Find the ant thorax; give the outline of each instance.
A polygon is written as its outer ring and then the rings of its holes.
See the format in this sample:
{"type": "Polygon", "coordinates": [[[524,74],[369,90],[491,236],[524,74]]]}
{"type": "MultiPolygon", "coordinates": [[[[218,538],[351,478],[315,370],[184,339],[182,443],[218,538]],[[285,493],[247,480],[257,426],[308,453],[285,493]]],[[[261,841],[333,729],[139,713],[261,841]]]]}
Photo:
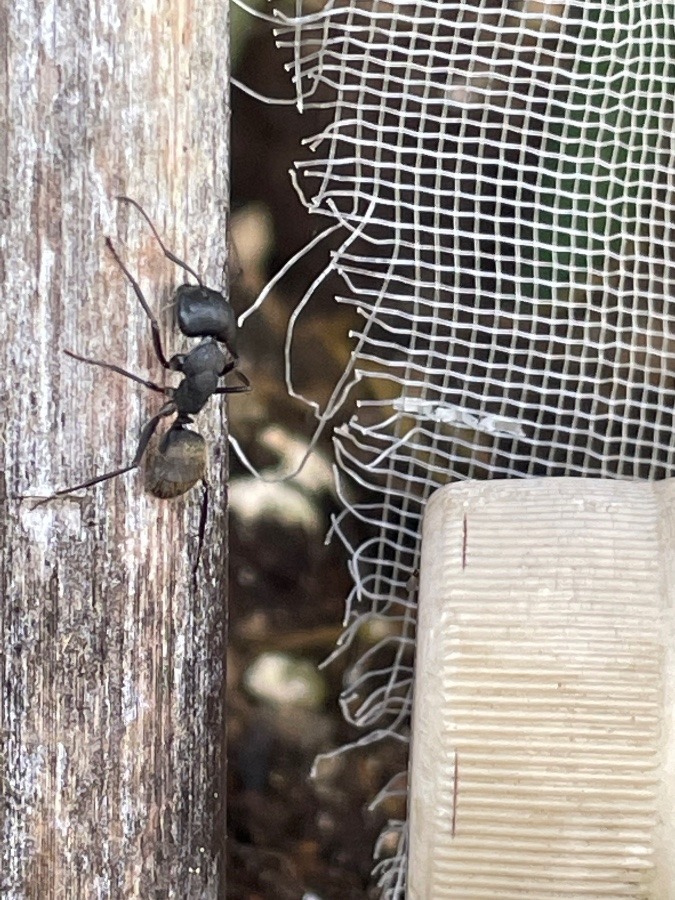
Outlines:
{"type": "Polygon", "coordinates": [[[211,396],[216,392],[219,380],[228,365],[227,358],[213,338],[207,338],[184,356],[176,357],[178,371],[183,375],[183,381],[173,390],[172,397],[179,415],[195,415],[199,413],[211,396]]]}
{"type": "Polygon", "coordinates": [[[228,359],[214,338],[209,338],[204,339],[185,356],[181,370],[185,376],[189,378],[207,371],[213,372],[220,377],[228,363],[228,359]]]}

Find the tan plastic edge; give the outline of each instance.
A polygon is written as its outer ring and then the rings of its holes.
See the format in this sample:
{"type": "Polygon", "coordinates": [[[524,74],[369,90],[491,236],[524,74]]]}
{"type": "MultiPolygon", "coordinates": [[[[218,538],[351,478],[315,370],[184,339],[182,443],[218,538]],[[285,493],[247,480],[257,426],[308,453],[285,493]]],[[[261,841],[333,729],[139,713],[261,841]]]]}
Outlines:
{"type": "Polygon", "coordinates": [[[529,898],[675,900],[674,617],[675,484],[563,478],[461,483],[439,490],[429,502],[424,521],[410,776],[408,900],[525,900],[529,898]]]}

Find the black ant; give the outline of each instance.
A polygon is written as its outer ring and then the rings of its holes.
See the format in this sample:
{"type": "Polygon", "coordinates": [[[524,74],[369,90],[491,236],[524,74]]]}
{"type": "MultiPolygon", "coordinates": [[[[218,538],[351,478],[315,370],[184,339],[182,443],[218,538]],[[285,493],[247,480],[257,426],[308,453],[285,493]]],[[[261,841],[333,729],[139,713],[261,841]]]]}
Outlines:
{"type": "Polygon", "coordinates": [[[139,466],[153,434],[162,418],[176,414],[176,418],[160,442],[157,451],[148,462],[145,474],[145,489],[157,498],[173,498],[185,493],[201,479],[204,489],[200,518],[197,557],[193,569],[194,574],[198,565],[205,529],[208,501],[208,484],[206,480],[207,452],[204,437],[188,427],[212,395],[250,391],[250,383],[244,374],[236,372],[243,384],[234,386],[219,386],[219,380],[237,367],[238,359],[236,348],[236,319],[231,305],[222,293],[206,287],[195,271],[166,248],[150,218],[137,202],[125,196],[118,196],[116,200],[133,205],[149,225],[165,257],[197,279],[198,285],[184,284],[178,287],[172,299],[178,326],[185,336],[202,338],[187,354],[176,354],[167,360],[162,345],[158,323],[137,282],[123,263],[109,238],[104,243],[131,285],[151,324],[153,347],[158,360],[164,368],[181,373],[184,378],[176,388],[163,387],[110,363],[80,356],[70,351],[63,351],[73,359],[111,370],[170,398],[142,429],[136,452],[130,464],[73,486],[56,491],[47,501],[89,487],[131,471],[139,466]]]}

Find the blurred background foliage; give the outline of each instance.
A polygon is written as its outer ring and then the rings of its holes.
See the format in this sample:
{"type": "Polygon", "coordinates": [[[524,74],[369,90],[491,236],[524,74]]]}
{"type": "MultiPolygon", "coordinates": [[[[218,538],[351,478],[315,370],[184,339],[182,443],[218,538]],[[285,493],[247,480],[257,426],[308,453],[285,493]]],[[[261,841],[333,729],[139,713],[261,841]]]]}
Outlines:
{"type": "MultiPolygon", "coordinates": [[[[344,549],[337,541],[323,545],[332,514],[339,509],[333,485],[329,431],[300,475],[291,481],[265,483],[252,477],[231,453],[230,506],[230,641],[228,657],[228,751],[229,765],[227,889],[232,900],[351,900],[379,896],[371,886],[372,848],[388,818],[403,814],[400,803],[391,803],[374,811],[367,808],[379,790],[405,763],[400,749],[378,744],[323,762],[315,779],[309,777],[316,754],[332,750],[358,736],[344,721],[337,702],[347,663],[379,637],[363,633],[352,652],[322,671],[317,666],[333,650],[341,629],[345,600],[351,588],[344,549]]],[[[234,250],[232,301],[238,314],[247,309],[272,275],[315,235],[316,224],[301,205],[287,171],[307,153],[301,138],[318,132],[329,119],[322,110],[299,115],[294,106],[265,104],[232,87],[232,239],[234,250]]],[[[304,454],[317,422],[306,405],[289,398],[284,379],[283,348],[290,313],[328,259],[326,246],[299,262],[243,327],[240,336],[241,369],[252,379],[253,392],[229,403],[231,429],[253,464],[271,478],[292,470],[304,454]]],[[[352,314],[333,303],[334,284],[326,281],[301,320],[293,347],[293,371],[297,387],[324,403],[349,358],[352,314]]],[[[284,66],[291,56],[276,48],[269,24],[256,20],[232,5],[233,76],[267,97],[293,97],[293,87],[284,66]]]]}

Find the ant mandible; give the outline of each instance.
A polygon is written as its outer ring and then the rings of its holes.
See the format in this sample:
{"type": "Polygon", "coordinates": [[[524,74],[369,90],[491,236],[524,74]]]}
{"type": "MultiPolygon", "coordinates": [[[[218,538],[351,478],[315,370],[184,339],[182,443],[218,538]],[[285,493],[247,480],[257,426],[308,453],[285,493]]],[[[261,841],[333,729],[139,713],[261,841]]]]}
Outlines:
{"type": "Polygon", "coordinates": [[[187,337],[202,338],[187,354],[176,354],[167,360],[162,345],[158,322],[151,310],[137,282],[122,261],[109,238],[104,243],[126,277],[150,322],[155,355],[164,368],[181,374],[184,378],[176,388],[164,387],[136,375],[114,364],[81,356],[68,350],[63,351],[73,359],[113,371],[170,398],[142,429],[135,455],[130,464],[55,492],[48,501],[117,477],[139,466],[153,434],[162,419],[175,414],[175,418],[145,470],[145,489],[157,498],[173,498],[185,493],[201,479],[204,489],[200,518],[197,556],[193,571],[197,569],[204,535],[208,504],[208,484],[205,477],[207,462],[206,442],[201,434],[187,427],[203,408],[211,396],[249,391],[251,386],[245,375],[237,370],[242,385],[219,386],[220,379],[237,368],[236,337],[236,321],[233,309],[223,294],[205,286],[198,274],[165,246],[149,216],[137,202],[127,196],[117,196],[117,200],[134,206],[148,224],[165,257],[195,278],[198,285],[183,284],[175,291],[172,301],[179,329],[187,337]]]}

